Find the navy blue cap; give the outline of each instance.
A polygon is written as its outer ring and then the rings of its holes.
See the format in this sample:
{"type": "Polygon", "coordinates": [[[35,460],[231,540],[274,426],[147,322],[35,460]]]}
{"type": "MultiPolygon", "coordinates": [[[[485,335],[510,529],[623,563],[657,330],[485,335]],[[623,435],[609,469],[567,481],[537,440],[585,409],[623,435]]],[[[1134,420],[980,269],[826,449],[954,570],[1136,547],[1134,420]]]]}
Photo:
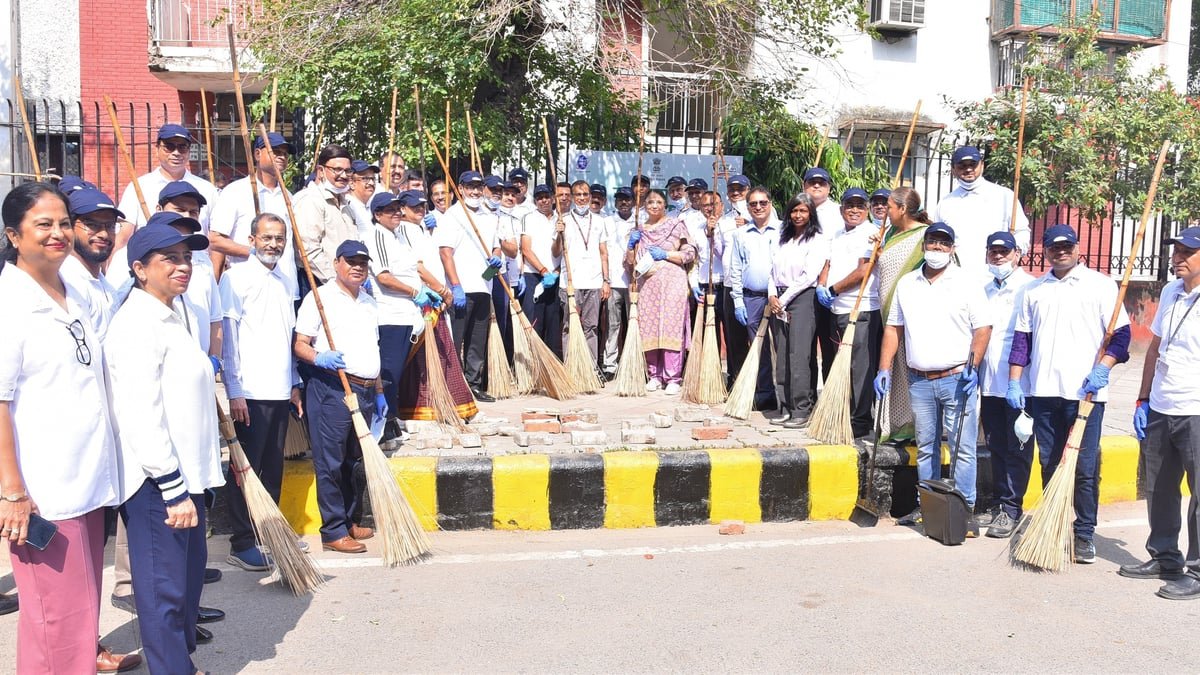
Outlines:
{"type": "Polygon", "coordinates": [[[209,243],[208,238],[201,234],[184,235],[168,224],[164,223],[161,217],[156,223],[155,216],[166,215],[175,216],[182,218],[179,214],[159,212],[133,234],[127,245],[128,260],[131,262],[143,259],[149,253],[171,247],[179,243],[185,243],[190,250],[203,250],[207,248],[209,243]]]}
{"type": "Polygon", "coordinates": [[[173,181],[164,186],[159,193],[158,204],[161,205],[177,197],[184,196],[190,196],[198,201],[199,206],[205,206],[207,201],[197,188],[187,181],[173,181]]]}
{"type": "Polygon", "coordinates": [[[1017,249],[1016,241],[1012,234],[1007,231],[999,231],[988,236],[987,241],[987,247],[998,246],[1002,246],[1010,250],[1017,249]]]}
{"type": "Polygon", "coordinates": [[[804,183],[814,179],[822,179],[831,184],[832,182],[830,175],[826,170],[820,167],[815,167],[807,169],[803,177],[804,183]]]}
{"type": "Polygon", "coordinates": [[[505,182],[500,176],[490,175],[483,179],[484,184],[489,190],[493,190],[501,188],[505,182]]]}
{"type": "Polygon", "coordinates": [[[607,189],[604,185],[597,183],[591,183],[589,189],[591,194],[598,194],[602,195],[607,196],[607,189]]]}
{"type": "Polygon", "coordinates": [[[537,184],[533,190],[533,194],[535,197],[542,194],[552,195],[553,191],[549,185],[545,184],[537,184]]]}
{"type": "Polygon", "coordinates": [[[644,174],[640,175],[635,174],[631,179],[630,184],[631,188],[639,183],[646,185],[648,187],[652,185],[652,182],[650,178],[644,174]]]}
{"type": "Polygon", "coordinates": [[[952,157],[952,164],[956,164],[963,161],[973,161],[977,162],[981,161],[982,156],[978,148],[971,146],[963,146],[954,150],[952,157]]]}
{"type": "Polygon", "coordinates": [[[371,212],[373,213],[379,210],[387,207],[398,202],[398,196],[386,190],[375,193],[370,201],[369,206],[371,212]]]}
{"type": "Polygon", "coordinates": [[[101,210],[108,209],[115,211],[118,218],[124,219],[125,215],[117,208],[113,200],[99,190],[86,188],[82,188],[72,191],[68,198],[70,213],[73,217],[101,210]]]}
{"type": "Polygon", "coordinates": [[[955,232],[949,225],[943,222],[937,222],[927,227],[924,234],[924,238],[928,239],[935,234],[945,234],[953,243],[955,239],[955,232]]]}
{"type": "Polygon", "coordinates": [[[351,171],[356,174],[371,170],[378,172],[380,171],[379,167],[364,160],[358,159],[360,160],[353,160],[351,164],[351,171]]]}
{"type": "Polygon", "coordinates": [[[399,193],[395,198],[401,206],[411,207],[425,204],[427,201],[424,194],[421,190],[407,190],[399,193]]]}
{"type": "Polygon", "coordinates": [[[632,189],[627,187],[620,187],[615,190],[614,194],[614,198],[617,199],[624,198],[633,199],[634,197],[632,189]]]}
{"type": "Polygon", "coordinates": [[[693,178],[688,182],[687,187],[688,191],[695,189],[707,191],[708,189],[708,182],[701,178],[693,178]]]}
{"type": "Polygon", "coordinates": [[[193,232],[200,232],[202,228],[198,220],[189,217],[179,213],[173,212],[159,211],[151,215],[147,222],[147,225],[153,224],[158,225],[166,225],[172,227],[187,227],[193,232]]]}
{"type": "Polygon", "coordinates": [[[529,175],[527,171],[524,168],[518,167],[511,170],[508,174],[508,181],[520,181],[528,183],[529,175]]]}
{"type": "Polygon", "coordinates": [[[335,258],[347,258],[357,256],[365,256],[369,258],[369,253],[367,247],[360,241],[353,239],[349,239],[342,242],[336,250],[335,258]]]}
{"type": "Polygon", "coordinates": [[[1057,224],[1046,229],[1043,235],[1043,246],[1049,246],[1053,244],[1067,242],[1073,244],[1078,244],[1078,237],[1076,232],[1070,225],[1064,224],[1057,224]]]}
{"type": "Polygon", "coordinates": [[[479,172],[472,170],[462,171],[457,181],[459,185],[464,185],[472,183],[483,183],[484,181],[483,177],[479,172]]]}
{"type": "Polygon", "coordinates": [[[673,187],[677,185],[686,185],[687,182],[686,179],[681,176],[671,176],[665,185],[669,188],[673,187]]]}
{"type": "Polygon", "coordinates": [[[1167,240],[1167,243],[1178,244],[1190,248],[1200,248],[1200,227],[1191,227],[1183,229],[1176,237],[1167,240]]]}
{"type": "Polygon", "coordinates": [[[729,177],[727,181],[727,186],[732,186],[736,185],[748,188],[751,186],[751,182],[747,176],[740,174],[729,177]]]}
{"type": "Polygon", "coordinates": [[[180,139],[185,140],[192,144],[195,140],[192,136],[187,128],[178,124],[165,124],[160,128],[156,139],[160,141],[172,139],[180,139]]]}
{"type": "MultiPolygon", "coordinates": [[[[288,152],[292,153],[292,145],[287,141],[283,135],[277,132],[268,132],[267,139],[270,143],[271,148],[284,146],[288,148],[288,152]]],[[[261,135],[254,138],[253,149],[262,149],[266,146],[261,135]]]]}
{"type": "Polygon", "coordinates": [[[869,201],[869,198],[865,190],[856,187],[847,189],[841,196],[841,203],[845,204],[848,201],[855,198],[860,199],[865,202],[869,201]]]}
{"type": "Polygon", "coordinates": [[[871,193],[870,197],[871,201],[877,198],[882,198],[886,199],[890,198],[891,190],[886,188],[878,189],[871,193]]]}
{"type": "Polygon", "coordinates": [[[85,189],[97,189],[96,185],[77,176],[64,176],[59,183],[58,188],[63,194],[68,194],[76,190],[85,189]]]}

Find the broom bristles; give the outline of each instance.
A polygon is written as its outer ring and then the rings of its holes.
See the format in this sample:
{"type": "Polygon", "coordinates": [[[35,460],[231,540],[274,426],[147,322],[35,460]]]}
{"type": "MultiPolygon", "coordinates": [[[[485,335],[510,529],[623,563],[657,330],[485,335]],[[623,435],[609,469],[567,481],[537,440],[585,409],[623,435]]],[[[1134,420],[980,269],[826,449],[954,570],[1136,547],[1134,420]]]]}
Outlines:
{"type": "Polygon", "coordinates": [[[761,359],[761,349],[767,326],[767,321],[765,317],[761,321],[746,358],[730,392],[728,400],[724,410],[725,415],[742,420],[748,419],[752,411],[757,384],[758,371],[761,359]]]}
{"type": "Polygon", "coordinates": [[[459,431],[465,431],[466,427],[459,415],[453,396],[450,394],[448,384],[442,366],[433,323],[427,321],[428,325],[425,330],[423,350],[427,375],[426,387],[430,406],[433,411],[436,421],[459,431]]]}
{"type": "Polygon", "coordinates": [[[570,379],[579,393],[595,393],[602,387],[595,368],[594,361],[585,336],[583,330],[582,322],[579,316],[573,293],[568,293],[569,330],[566,369],[570,379]]]}
{"type": "Polygon", "coordinates": [[[1048,483],[1038,506],[1028,521],[1028,527],[1019,533],[1019,540],[1012,548],[1012,560],[1015,564],[1051,571],[1063,571],[1074,561],[1074,534],[1073,530],[1075,479],[1079,450],[1092,404],[1086,400],[1080,403],[1076,419],[1070,432],[1064,451],[1063,459],[1048,483]]]}
{"type": "Polygon", "coordinates": [[[820,442],[835,444],[852,444],[854,440],[850,412],[852,380],[851,365],[856,323],[851,321],[844,332],[828,378],[813,410],[809,427],[809,434],[820,442]]]}
{"type": "Polygon", "coordinates": [[[645,396],[647,380],[646,372],[647,366],[640,333],[640,327],[637,311],[637,304],[636,293],[631,293],[631,301],[627,329],[626,338],[618,365],[615,379],[617,395],[622,397],[645,396]]]}
{"type": "Polygon", "coordinates": [[[685,401],[699,403],[700,374],[703,364],[703,339],[705,307],[701,304],[697,309],[693,324],[690,347],[688,351],[682,380],[681,399],[685,401]]]}
{"type": "Polygon", "coordinates": [[[310,450],[310,444],[307,429],[303,421],[292,412],[289,416],[284,449],[284,459],[291,459],[303,456],[310,450]]]}
{"type": "Polygon", "coordinates": [[[503,342],[503,337],[493,312],[490,322],[488,346],[487,350],[488,386],[487,390],[488,394],[499,400],[511,398],[516,394],[513,373],[509,365],[503,342]]]}
{"type": "Polygon", "coordinates": [[[386,458],[376,442],[361,412],[357,407],[357,397],[353,394],[345,399],[352,412],[352,420],[361,448],[374,520],[383,544],[382,559],[387,566],[394,566],[414,562],[431,551],[431,544],[408,500],[402,492],[386,458]]]}
{"type": "Polygon", "coordinates": [[[536,365],[533,359],[532,351],[527,332],[521,329],[519,319],[522,314],[514,298],[510,303],[510,323],[512,327],[513,341],[513,369],[517,395],[526,395],[532,393],[536,386],[536,365]]]}
{"type": "Polygon", "coordinates": [[[708,295],[708,309],[704,330],[700,379],[698,390],[697,402],[706,405],[714,405],[725,401],[728,393],[725,387],[716,328],[715,313],[713,306],[714,296],[708,295]]]}

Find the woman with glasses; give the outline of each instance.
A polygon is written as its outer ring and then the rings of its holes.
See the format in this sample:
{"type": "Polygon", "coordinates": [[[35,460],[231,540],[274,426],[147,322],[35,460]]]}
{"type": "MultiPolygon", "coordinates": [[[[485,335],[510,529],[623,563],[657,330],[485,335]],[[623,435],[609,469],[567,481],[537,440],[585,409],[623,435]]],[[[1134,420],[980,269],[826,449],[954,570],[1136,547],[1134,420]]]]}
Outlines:
{"type": "Polygon", "coordinates": [[[215,388],[210,361],[188,332],[186,321],[174,308],[174,299],[186,291],[192,272],[190,252],[206,248],[209,240],[201,234],[187,235],[164,223],[146,224],[131,237],[128,247],[135,287],[113,315],[105,347],[113,393],[113,409],[123,455],[121,515],[127,527],[134,596],[144,653],[151,673],[196,673],[190,654],[196,647],[196,623],[206,558],[204,492],[223,485],[218,441],[215,388]]]}
{"type": "Polygon", "coordinates": [[[97,672],[99,604],[104,542],[104,507],[119,504],[118,453],[110,422],[103,356],[88,317],[87,299],[63,280],[59,269],[72,250],[74,232],[65,201],[49,184],[37,182],[19,185],[5,197],[2,207],[7,263],[0,279],[0,315],[5,316],[4,347],[0,361],[0,539],[9,541],[12,570],[22,604],[17,630],[17,673],[58,673],[97,672]]]}

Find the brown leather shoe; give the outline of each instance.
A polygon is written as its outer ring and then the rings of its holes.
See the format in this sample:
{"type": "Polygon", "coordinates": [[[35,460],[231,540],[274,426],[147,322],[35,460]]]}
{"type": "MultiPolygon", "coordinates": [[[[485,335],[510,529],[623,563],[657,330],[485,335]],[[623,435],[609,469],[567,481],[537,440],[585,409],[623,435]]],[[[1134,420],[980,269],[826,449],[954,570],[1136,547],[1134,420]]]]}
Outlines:
{"type": "Polygon", "coordinates": [[[137,654],[114,654],[109,648],[99,644],[96,664],[97,672],[102,674],[124,672],[138,668],[142,662],[142,657],[137,654]]]}
{"type": "Polygon", "coordinates": [[[363,544],[348,536],[337,540],[323,543],[324,550],[350,554],[363,553],[367,551],[367,547],[363,544]]]}
{"type": "Polygon", "coordinates": [[[371,528],[354,524],[349,529],[349,536],[356,540],[364,540],[372,538],[375,534],[373,529],[371,528]]]}

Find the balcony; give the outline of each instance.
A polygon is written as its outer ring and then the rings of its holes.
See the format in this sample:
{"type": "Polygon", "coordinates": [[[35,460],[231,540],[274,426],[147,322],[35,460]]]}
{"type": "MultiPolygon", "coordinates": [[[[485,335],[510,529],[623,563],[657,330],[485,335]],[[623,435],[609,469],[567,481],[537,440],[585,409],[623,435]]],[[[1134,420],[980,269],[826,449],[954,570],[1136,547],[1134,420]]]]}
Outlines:
{"type": "MultiPolygon", "coordinates": [[[[149,68],[158,78],[180,90],[193,91],[203,88],[213,91],[226,91],[232,88],[232,69],[228,45],[227,24],[233,22],[236,35],[244,32],[248,19],[261,9],[261,0],[151,0],[148,5],[150,23],[149,68]]],[[[256,73],[260,66],[239,41],[239,68],[243,75],[256,73]]],[[[243,78],[244,91],[258,94],[263,88],[263,81],[252,76],[243,78]]]]}
{"type": "Polygon", "coordinates": [[[1053,35],[1068,26],[1085,22],[1094,6],[1100,11],[1100,40],[1109,43],[1148,46],[1162,45],[1167,41],[1167,28],[1171,7],[1171,0],[992,0],[991,26],[994,40],[999,41],[1003,39],[1032,34],[1053,35]]]}

